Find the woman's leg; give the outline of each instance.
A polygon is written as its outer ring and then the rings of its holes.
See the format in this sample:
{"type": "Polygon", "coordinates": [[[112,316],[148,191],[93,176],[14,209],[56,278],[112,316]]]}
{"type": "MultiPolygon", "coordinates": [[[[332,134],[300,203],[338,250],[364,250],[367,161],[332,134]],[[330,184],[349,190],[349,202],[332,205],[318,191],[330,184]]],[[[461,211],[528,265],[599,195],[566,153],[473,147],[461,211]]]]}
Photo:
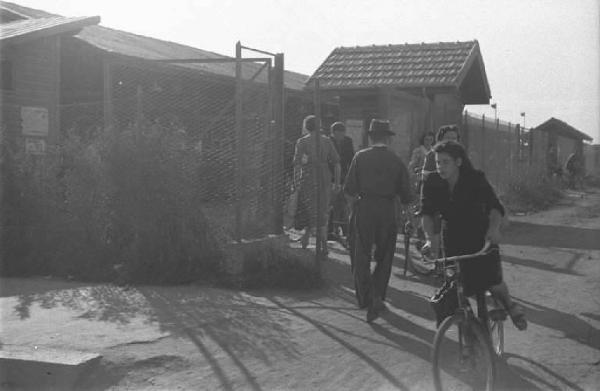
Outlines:
{"type": "Polygon", "coordinates": [[[501,302],[504,307],[508,312],[512,320],[516,327],[520,330],[525,330],[527,327],[527,321],[524,313],[521,307],[511,299],[508,287],[504,281],[499,284],[490,287],[489,290],[495,298],[501,302]]]}

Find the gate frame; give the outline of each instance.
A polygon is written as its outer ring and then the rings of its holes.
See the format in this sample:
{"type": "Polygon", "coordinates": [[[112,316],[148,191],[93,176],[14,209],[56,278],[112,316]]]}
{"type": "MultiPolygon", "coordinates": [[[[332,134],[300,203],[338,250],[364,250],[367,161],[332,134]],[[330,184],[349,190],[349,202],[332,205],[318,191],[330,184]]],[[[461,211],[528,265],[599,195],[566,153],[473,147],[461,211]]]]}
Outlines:
{"type": "MultiPolygon", "coordinates": [[[[236,57],[201,59],[188,58],[170,59],[142,60],[146,63],[172,64],[235,63],[235,97],[221,109],[215,118],[208,126],[209,130],[214,127],[231,107],[235,105],[236,163],[235,178],[236,185],[235,228],[235,240],[240,243],[243,238],[243,225],[242,212],[244,208],[244,200],[245,192],[242,184],[245,172],[246,150],[246,133],[243,129],[243,96],[244,84],[253,82],[259,74],[266,69],[267,75],[267,91],[268,99],[266,116],[268,137],[266,141],[269,151],[268,155],[271,163],[271,183],[272,205],[275,211],[273,218],[273,233],[278,234],[283,233],[283,191],[276,178],[283,180],[284,146],[284,53],[273,53],[243,46],[239,40],[236,44],[236,57]],[[247,80],[243,80],[242,69],[242,63],[260,63],[264,64],[247,80]],[[241,57],[243,49],[265,54],[270,57],[241,57]]],[[[113,121],[112,72],[112,65],[122,61],[104,61],[103,67],[104,81],[104,111],[105,127],[112,128],[113,121]]]]}

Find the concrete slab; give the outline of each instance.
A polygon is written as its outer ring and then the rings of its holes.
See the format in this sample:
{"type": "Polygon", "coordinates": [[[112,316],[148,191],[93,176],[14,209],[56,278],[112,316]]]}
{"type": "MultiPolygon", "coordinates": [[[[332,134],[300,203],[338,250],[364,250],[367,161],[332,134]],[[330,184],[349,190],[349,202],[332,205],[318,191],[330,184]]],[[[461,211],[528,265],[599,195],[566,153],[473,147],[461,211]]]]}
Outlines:
{"type": "Polygon", "coordinates": [[[66,390],[72,389],[79,379],[83,376],[100,360],[101,356],[95,353],[55,349],[46,347],[30,346],[2,345],[0,352],[0,388],[10,390],[27,389],[66,390]]]}

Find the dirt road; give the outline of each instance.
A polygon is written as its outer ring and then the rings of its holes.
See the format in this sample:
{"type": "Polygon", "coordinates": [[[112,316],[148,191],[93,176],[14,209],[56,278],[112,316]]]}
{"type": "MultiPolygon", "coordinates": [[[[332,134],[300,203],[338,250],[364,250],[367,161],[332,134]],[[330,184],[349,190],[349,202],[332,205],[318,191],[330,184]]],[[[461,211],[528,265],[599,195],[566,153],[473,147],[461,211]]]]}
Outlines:
{"type": "MultiPolygon", "coordinates": [[[[84,389],[145,390],[290,390],[432,390],[429,357],[435,327],[427,299],[434,289],[435,282],[424,278],[402,275],[402,257],[396,258],[388,294],[388,305],[391,311],[371,325],[365,322],[365,312],[356,308],[347,254],[340,248],[332,250],[323,270],[329,283],[325,288],[310,292],[266,291],[237,291],[194,286],[178,287],[143,287],[126,290],[108,285],[67,284],[48,280],[5,280],[2,286],[2,341],[11,344],[34,344],[100,352],[103,356],[101,366],[80,386],[84,389]]],[[[525,307],[529,320],[529,330],[520,333],[510,323],[506,325],[507,365],[501,369],[504,387],[516,390],[597,390],[600,385],[600,191],[581,197],[572,193],[562,205],[547,212],[512,218],[502,248],[505,278],[517,300],[525,307]]]]}

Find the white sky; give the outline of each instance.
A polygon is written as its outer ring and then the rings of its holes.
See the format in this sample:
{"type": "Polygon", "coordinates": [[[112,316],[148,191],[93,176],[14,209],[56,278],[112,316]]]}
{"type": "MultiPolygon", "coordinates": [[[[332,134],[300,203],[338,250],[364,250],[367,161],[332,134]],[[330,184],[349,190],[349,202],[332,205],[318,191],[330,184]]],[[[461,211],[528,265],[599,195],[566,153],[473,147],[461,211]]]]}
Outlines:
{"type": "MultiPolygon", "coordinates": [[[[551,117],[556,117],[593,137],[596,144],[600,141],[600,1],[596,0],[285,0],[127,0],[12,0],[19,4],[67,16],[101,16],[102,25],[184,44],[226,55],[233,55],[236,40],[247,46],[285,54],[286,69],[311,75],[334,48],[340,46],[478,40],[480,45],[492,94],[492,102],[497,102],[499,119],[524,124],[519,112],[526,112],[525,125],[529,127],[538,125],[551,117]]],[[[468,111],[494,116],[494,110],[484,105],[467,106],[468,111]]]]}

